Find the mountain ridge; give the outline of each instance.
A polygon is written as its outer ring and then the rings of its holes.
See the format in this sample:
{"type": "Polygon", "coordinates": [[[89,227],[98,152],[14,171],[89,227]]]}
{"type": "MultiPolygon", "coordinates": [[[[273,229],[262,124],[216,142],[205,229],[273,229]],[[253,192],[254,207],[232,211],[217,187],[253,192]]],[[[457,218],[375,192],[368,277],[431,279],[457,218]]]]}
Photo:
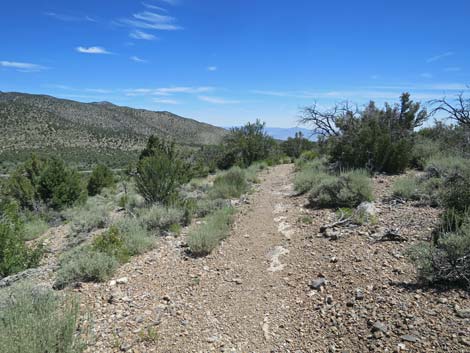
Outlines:
{"type": "Polygon", "coordinates": [[[225,129],[184,117],[165,111],[153,111],[116,105],[109,102],[99,102],[85,103],[43,95],[14,92],[0,92],[0,132],[2,136],[0,144],[0,161],[7,162],[24,159],[24,155],[35,153],[59,153],[64,158],[71,157],[79,162],[80,156],[87,160],[92,156],[93,163],[100,162],[101,159],[121,159],[120,155],[134,156],[145,144],[149,136],[153,134],[164,138],[168,138],[183,146],[194,147],[220,143],[227,132],[225,129]]]}

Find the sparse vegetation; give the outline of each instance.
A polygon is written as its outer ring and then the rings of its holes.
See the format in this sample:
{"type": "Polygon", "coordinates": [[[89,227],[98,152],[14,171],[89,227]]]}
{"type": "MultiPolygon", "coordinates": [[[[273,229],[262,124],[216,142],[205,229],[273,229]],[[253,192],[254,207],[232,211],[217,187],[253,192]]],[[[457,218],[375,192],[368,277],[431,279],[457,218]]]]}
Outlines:
{"type": "Polygon", "coordinates": [[[248,184],[246,180],[246,172],[238,167],[233,167],[226,172],[222,173],[215,178],[214,183],[212,189],[208,192],[212,199],[224,199],[237,198],[239,197],[248,190],[248,184]]]}
{"type": "Polygon", "coordinates": [[[21,285],[12,288],[0,294],[0,305],[2,309],[0,315],[0,351],[4,353],[18,353],[22,352],[35,353],[77,353],[82,352],[85,346],[76,333],[79,317],[79,309],[77,297],[68,294],[58,294],[46,288],[21,285]]]}
{"type": "Polygon", "coordinates": [[[373,197],[372,184],[369,176],[367,172],[363,170],[355,170],[342,173],[338,176],[323,174],[318,183],[313,185],[309,193],[308,198],[311,206],[316,207],[355,207],[364,201],[372,201],[373,197]]]}
{"type": "Polygon", "coordinates": [[[188,236],[188,245],[191,252],[194,256],[203,256],[208,254],[224,239],[228,236],[232,222],[233,208],[226,207],[213,213],[205,218],[202,225],[193,230],[188,236]]]}
{"type": "Polygon", "coordinates": [[[174,224],[179,224],[182,220],[184,215],[184,211],[182,209],[174,207],[167,207],[158,205],[154,205],[149,208],[145,208],[140,210],[139,217],[141,221],[149,231],[165,231],[169,230],[170,226],[174,224]]]}

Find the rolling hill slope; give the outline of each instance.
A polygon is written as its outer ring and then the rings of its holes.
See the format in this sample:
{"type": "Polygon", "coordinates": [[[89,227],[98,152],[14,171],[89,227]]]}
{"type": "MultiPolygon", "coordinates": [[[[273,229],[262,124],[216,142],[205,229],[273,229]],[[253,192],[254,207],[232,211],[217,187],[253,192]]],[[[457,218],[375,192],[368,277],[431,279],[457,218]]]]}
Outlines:
{"type": "Polygon", "coordinates": [[[121,165],[143,147],[149,135],[153,134],[172,139],[178,144],[191,147],[219,143],[226,133],[224,129],[178,116],[168,112],[157,112],[118,106],[107,102],[85,103],[55,98],[50,96],[0,92],[0,161],[4,164],[23,159],[32,152],[40,153],[57,154],[78,164],[87,165],[106,160],[113,166],[121,165]]]}

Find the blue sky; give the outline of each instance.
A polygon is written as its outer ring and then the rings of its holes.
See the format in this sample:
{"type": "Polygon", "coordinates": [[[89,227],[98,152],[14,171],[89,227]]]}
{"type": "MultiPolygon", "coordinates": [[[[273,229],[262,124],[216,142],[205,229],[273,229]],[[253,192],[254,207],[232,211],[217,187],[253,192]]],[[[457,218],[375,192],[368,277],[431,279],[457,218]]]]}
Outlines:
{"type": "Polygon", "coordinates": [[[86,102],[107,100],[116,104],[155,110],[166,110],[188,117],[222,126],[236,125],[259,118],[267,122],[269,126],[289,127],[296,125],[299,108],[315,101],[325,108],[337,101],[348,100],[362,104],[371,99],[380,103],[396,101],[402,91],[410,91],[415,99],[425,101],[465,90],[470,82],[470,0],[433,1],[409,0],[326,1],[228,0],[83,0],[79,1],[49,0],[4,0],[0,6],[0,90],[47,94],[86,102]]]}

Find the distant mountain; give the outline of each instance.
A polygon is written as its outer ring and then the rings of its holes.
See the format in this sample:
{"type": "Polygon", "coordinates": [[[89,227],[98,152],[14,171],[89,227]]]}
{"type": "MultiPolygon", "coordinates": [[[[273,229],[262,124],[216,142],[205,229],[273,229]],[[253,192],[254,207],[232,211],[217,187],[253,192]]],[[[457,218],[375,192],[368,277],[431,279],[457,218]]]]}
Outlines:
{"type": "Polygon", "coordinates": [[[24,157],[32,152],[56,154],[79,164],[87,164],[109,160],[115,165],[119,165],[130,156],[135,156],[144,145],[149,135],[153,134],[167,138],[171,138],[178,144],[188,146],[196,146],[219,143],[227,131],[221,128],[178,116],[169,112],[158,112],[119,106],[108,102],[84,103],[56,98],[51,96],[19,93],[0,93],[0,162],[7,163],[24,157]]]}
{"type": "Polygon", "coordinates": [[[274,138],[280,140],[286,140],[290,137],[295,137],[296,132],[301,132],[304,136],[304,137],[309,139],[311,140],[315,140],[315,135],[312,135],[312,131],[308,129],[296,127],[290,128],[267,127],[265,129],[269,135],[270,135],[274,138]]]}

